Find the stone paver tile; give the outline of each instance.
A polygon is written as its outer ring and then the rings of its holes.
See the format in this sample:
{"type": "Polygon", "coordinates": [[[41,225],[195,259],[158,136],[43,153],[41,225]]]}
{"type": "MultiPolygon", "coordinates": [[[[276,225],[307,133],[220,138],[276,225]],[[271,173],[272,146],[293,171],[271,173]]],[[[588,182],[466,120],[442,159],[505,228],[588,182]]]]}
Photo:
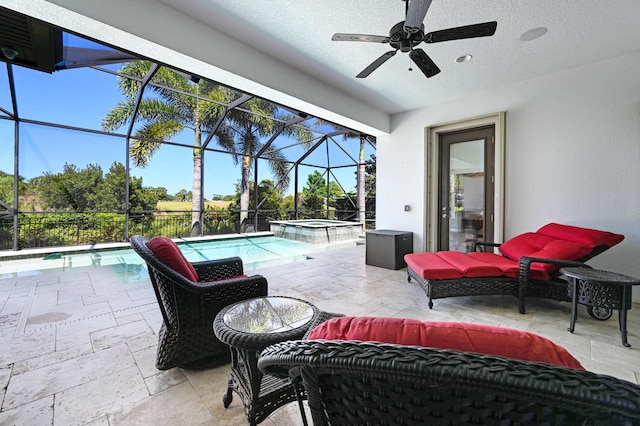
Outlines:
{"type": "Polygon", "coordinates": [[[30,426],[49,426],[53,425],[53,409],[54,399],[52,395],[38,400],[26,403],[15,408],[0,412],[0,425],[15,426],[29,425],[30,426]]]}
{"type": "Polygon", "coordinates": [[[145,379],[151,376],[158,374],[159,370],[156,368],[157,352],[157,340],[156,345],[152,346],[136,351],[132,351],[135,361],[142,375],[145,379]]]}
{"type": "Polygon", "coordinates": [[[24,309],[28,299],[28,296],[26,292],[22,292],[16,293],[10,295],[2,307],[2,310],[0,311],[0,315],[20,314],[24,309]]]}
{"type": "Polygon", "coordinates": [[[29,315],[27,322],[27,326],[34,325],[39,325],[51,323],[62,323],[75,321],[111,313],[111,307],[108,303],[104,303],[87,305],[83,305],[80,299],[80,302],[65,304],[32,306],[29,315]]]}
{"type": "Polygon", "coordinates": [[[55,327],[57,335],[57,339],[62,339],[73,338],[80,335],[85,334],[117,326],[117,323],[112,313],[107,313],[89,317],[87,317],[72,321],[58,324],[55,327]]]}
{"type": "Polygon", "coordinates": [[[19,319],[21,314],[19,313],[12,313],[14,314],[0,315],[0,329],[9,328],[15,328],[18,324],[19,319]]]}
{"type": "Polygon", "coordinates": [[[64,348],[50,353],[20,361],[15,362],[13,366],[13,375],[17,375],[58,363],[93,353],[94,351],[89,341],[81,343],[68,348],[64,348]]]}
{"type": "Polygon", "coordinates": [[[146,398],[149,394],[142,378],[136,366],[130,367],[68,389],[55,395],[54,424],[71,426],[80,425],[101,418],[110,413],[131,405],[146,398]]]}
{"type": "Polygon", "coordinates": [[[55,349],[55,329],[49,329],[36,332],[16,335],[12,334],[0,336],[0,365],[4,365],[31,358],[44,354],[53,352],[55,349]]]}
{"type": "Polygon", "coordinates": [[[4,394],[5,396],[7,386],[9,382],[12,370],[11,365],[8,365],[0,367],[0,409],[2,405],[1,403],[4,399],[4,394]]]}
{"type": "Polygon", "coordinates": [[[56,351],[64,350],[72,348],[79,345],[91,345],[91,341],[89,333],[79,333],[75,335],[66,334],[56,337],[56,351]]]}
{"type": "Polygon", "coordinates": [[[139,321],[144,321],[144,318],[141,313],[137,312],[133,313],[124,315],[119,315],[116,313],[114,313],[114,316],[118,324],[119,325],[123,325],[139,321]]]}
{"type": "Polygon", "coordinates": [[[159,425],[179,424],[184,425],[200,425],[213,420],[213,417],[205,405],[197,395],[189,383],[185,381],[164,391],[154,395],[136,404],[132,404],[117,411],[109,414],[109,424],[113,426],[138,424],[159,425]]]}
{"type": "Polygon", "coordinates": [[[203,395],[212,390],[220,394],[220,400],[226,391],[230,370],[230,364],[225,365],[210,369],[204,370],[182,370],[185,375],[195,390],[198,395],[203,395]]]}
{"type": "Polygon", "coordinates": [[[121,345],[102,351],[68,360],[24,373],[12,376],[5,396],[4,407],[9,408],[15,407],[30,401],[42,398],[99,378],[135,365],[131,353],[126,345],[121,345]]]}
{"type": "Polygon", "coordinates": [[[131,323],[121,325],[106,329],[95,331],[90,334],[93,347],[97,351],[110,347],[119,345],[125,342],[130,346],[132,352],[157,344],[157,337],[145,321],[138,321],[131,323]]]}
{"type": "Polygon", "coordinates": [[[166,371],[155,370],[157,371],[157,373],[146,378],[145,381],[150,394],[153,395],[165,390],[187,380],[183,373],[179,368],[174,368],[166,371]]]}

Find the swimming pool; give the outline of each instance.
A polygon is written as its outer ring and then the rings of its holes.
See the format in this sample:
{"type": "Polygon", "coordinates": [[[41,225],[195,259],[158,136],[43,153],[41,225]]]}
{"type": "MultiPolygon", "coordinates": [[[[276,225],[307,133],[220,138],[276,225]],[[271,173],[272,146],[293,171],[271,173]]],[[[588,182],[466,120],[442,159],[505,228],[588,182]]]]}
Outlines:
{"type": "MultiPolygon", "coordinates": [[[[307,260],[311,253],[332,248],[328,245],[321,246],[268,235],[264,236],[245,236],[220,238],[205,240],[176,241],[187,260],[193,262],[237,256],[242,258],[245,271],[270,266],[307,260]]],[[[127,277],[126,281],[137,281],[149,279],[143,259],[130,248],[119,248],[117,249],[105,249],[51,253],[45,256],[11,259],[7,257],[0,258],[0,279],[7,278],[73,270],[84,268],[107,267],[112,268],[116,273],[127,277]]]]}

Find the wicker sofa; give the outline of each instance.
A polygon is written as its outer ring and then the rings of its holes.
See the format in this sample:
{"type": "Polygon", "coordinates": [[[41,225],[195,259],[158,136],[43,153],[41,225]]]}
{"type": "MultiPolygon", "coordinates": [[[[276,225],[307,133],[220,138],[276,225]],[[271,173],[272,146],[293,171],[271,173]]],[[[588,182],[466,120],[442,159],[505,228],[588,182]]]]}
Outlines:
{"type": "Polygon", "coordinates": [[[146,263],[163,319],[159,333],[156,366],[160,371],[176,367],[195,369],[207,368],[226,363],[230,360],[230,351],[228,346],[214,336],[212,326],[217,313],[225,307],[233,303],[254,297],[267,296],[268,290],[267,280],[259,275],[248,276],[244,275],[242,260],[238,257],[199,262],[189,263],[170,239],[163,237],[157,237],[151,240],[140,236],[133,236],[130,241],[131,246],[146,263]]]}
{"type": "Polygon", "coordinates": [[[327,321],[311,333],[308,340],[283,342],[266,348],[260,355],[258,366],[264,373],[291,378],[296,386],[303,384],[314,425],[344,424],[375,425],[403,424],[408,425],[516,425],[640,425],[640,386],[620,379],[583,370],[564,349],[541,337],[525,332],[495,327],[457,323],[423,323],[395,318],[364,318],[344,317],[327,321]],[[388,343],[405,339],[414,344],[388,343]],[[456,349],[441,348],[449,344],[456,349]]]}
{"type": "Polygon", "coordinates": [[[525,301],[527,297],[536,297],[562,301],[570,301],[566,280],[562,279],[558,269],[563,266],[584,266],[583,263],[619,243],[624,239],[624,235],[592,229],[553,223],[549,223],[536,231],[519,235],[501,244],[477,242],[471,245],[471,251],[467,253],[448,251],[432,253],[417,253],[407,254],[404,258],[407,264],[408,281],[416,280],[428,295],[428,307],[433,308],[433,299],[461,296],[484,295],[511,295],[517,298],[519,313],[525,313],[525,301]],[[500,253],[493,253],[495,247],[500,253]]]}

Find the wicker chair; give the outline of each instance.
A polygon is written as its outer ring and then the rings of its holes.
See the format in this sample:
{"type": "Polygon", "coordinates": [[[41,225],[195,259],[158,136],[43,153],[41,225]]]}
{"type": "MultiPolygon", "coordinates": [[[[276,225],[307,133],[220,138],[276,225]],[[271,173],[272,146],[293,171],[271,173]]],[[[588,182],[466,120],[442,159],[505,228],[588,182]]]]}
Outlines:
{"type": "Polygon", "coordinates": [[[257,365],[263,372],[274,375],[290,375],[295,382],[301,380],[305,389],[314,425],[342,424],[375,425],[403,424],[408,425],[508,425],[512,424],[527,425],[640,425],[640,386],[608,376],[553,365],[459,351],[369,342],[330,340],[290,341],[270,346],[262,352],[257,365]]]}
{"type": "Polygon", "coordinates": [[[230,304],[253,297],[267,296],[268,286],[266,279],[259,275],[243,276],[243,263],[239,257],[192,263],[199,277],[199,282],[193,282],[162,262],[147,246],[148,241],[145,237],[133,236],[130,242],[132,247],[142,258],[146,262],[151,280],[163,318],[163,322],[159,334],[156,367],[161,370],[177,367],[196,369],[201,369],[223,364],[230,360],[230,351],[228,346],[216,338],[212,328],[214,319],[218,312],[230,304]]]}

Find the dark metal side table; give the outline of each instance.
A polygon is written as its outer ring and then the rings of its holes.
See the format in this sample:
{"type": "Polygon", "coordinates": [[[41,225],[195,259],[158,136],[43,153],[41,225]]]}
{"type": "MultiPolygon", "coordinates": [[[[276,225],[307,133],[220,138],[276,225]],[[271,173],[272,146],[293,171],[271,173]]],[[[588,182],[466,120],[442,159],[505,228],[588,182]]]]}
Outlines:
{"type": "Polygon", "coordinates": [[[572,303],[571,321],[568,330],[573,333],[577,315],[577,304],[579,303],[590,306],[618,310],[619,325],[623,346],[628,347],[632,346],[627,342],[627,310],[631,309],[632,301],[632,286],[640,284],[640,279],[616,273],[583,267],[566,267],[560,269],[560,272],[568,277],[572,303]]]}
{"type": "Polygon", "coordinates": [[[215,335],[223,342],[229,344],[231,351],[231,369],[227,392],[223,398],[224,408],[228,407],[233,400],[232,390],[241,397],[249,424],[253,426],[261,422],[276,409],[290,402],[300,400],[299,393],[303,391],[301,385],[297,390],[292,384],[289,378],[280,378],[262,373],[257,366],[257,360],[261,351],[270,345],[284,341],[301,339],[308,330],[326,319],[323,312],[310,303],[299,299],[275,296],[254,298],[236,303],[225,308],[216,316],[213,326],[215,335]]]}

